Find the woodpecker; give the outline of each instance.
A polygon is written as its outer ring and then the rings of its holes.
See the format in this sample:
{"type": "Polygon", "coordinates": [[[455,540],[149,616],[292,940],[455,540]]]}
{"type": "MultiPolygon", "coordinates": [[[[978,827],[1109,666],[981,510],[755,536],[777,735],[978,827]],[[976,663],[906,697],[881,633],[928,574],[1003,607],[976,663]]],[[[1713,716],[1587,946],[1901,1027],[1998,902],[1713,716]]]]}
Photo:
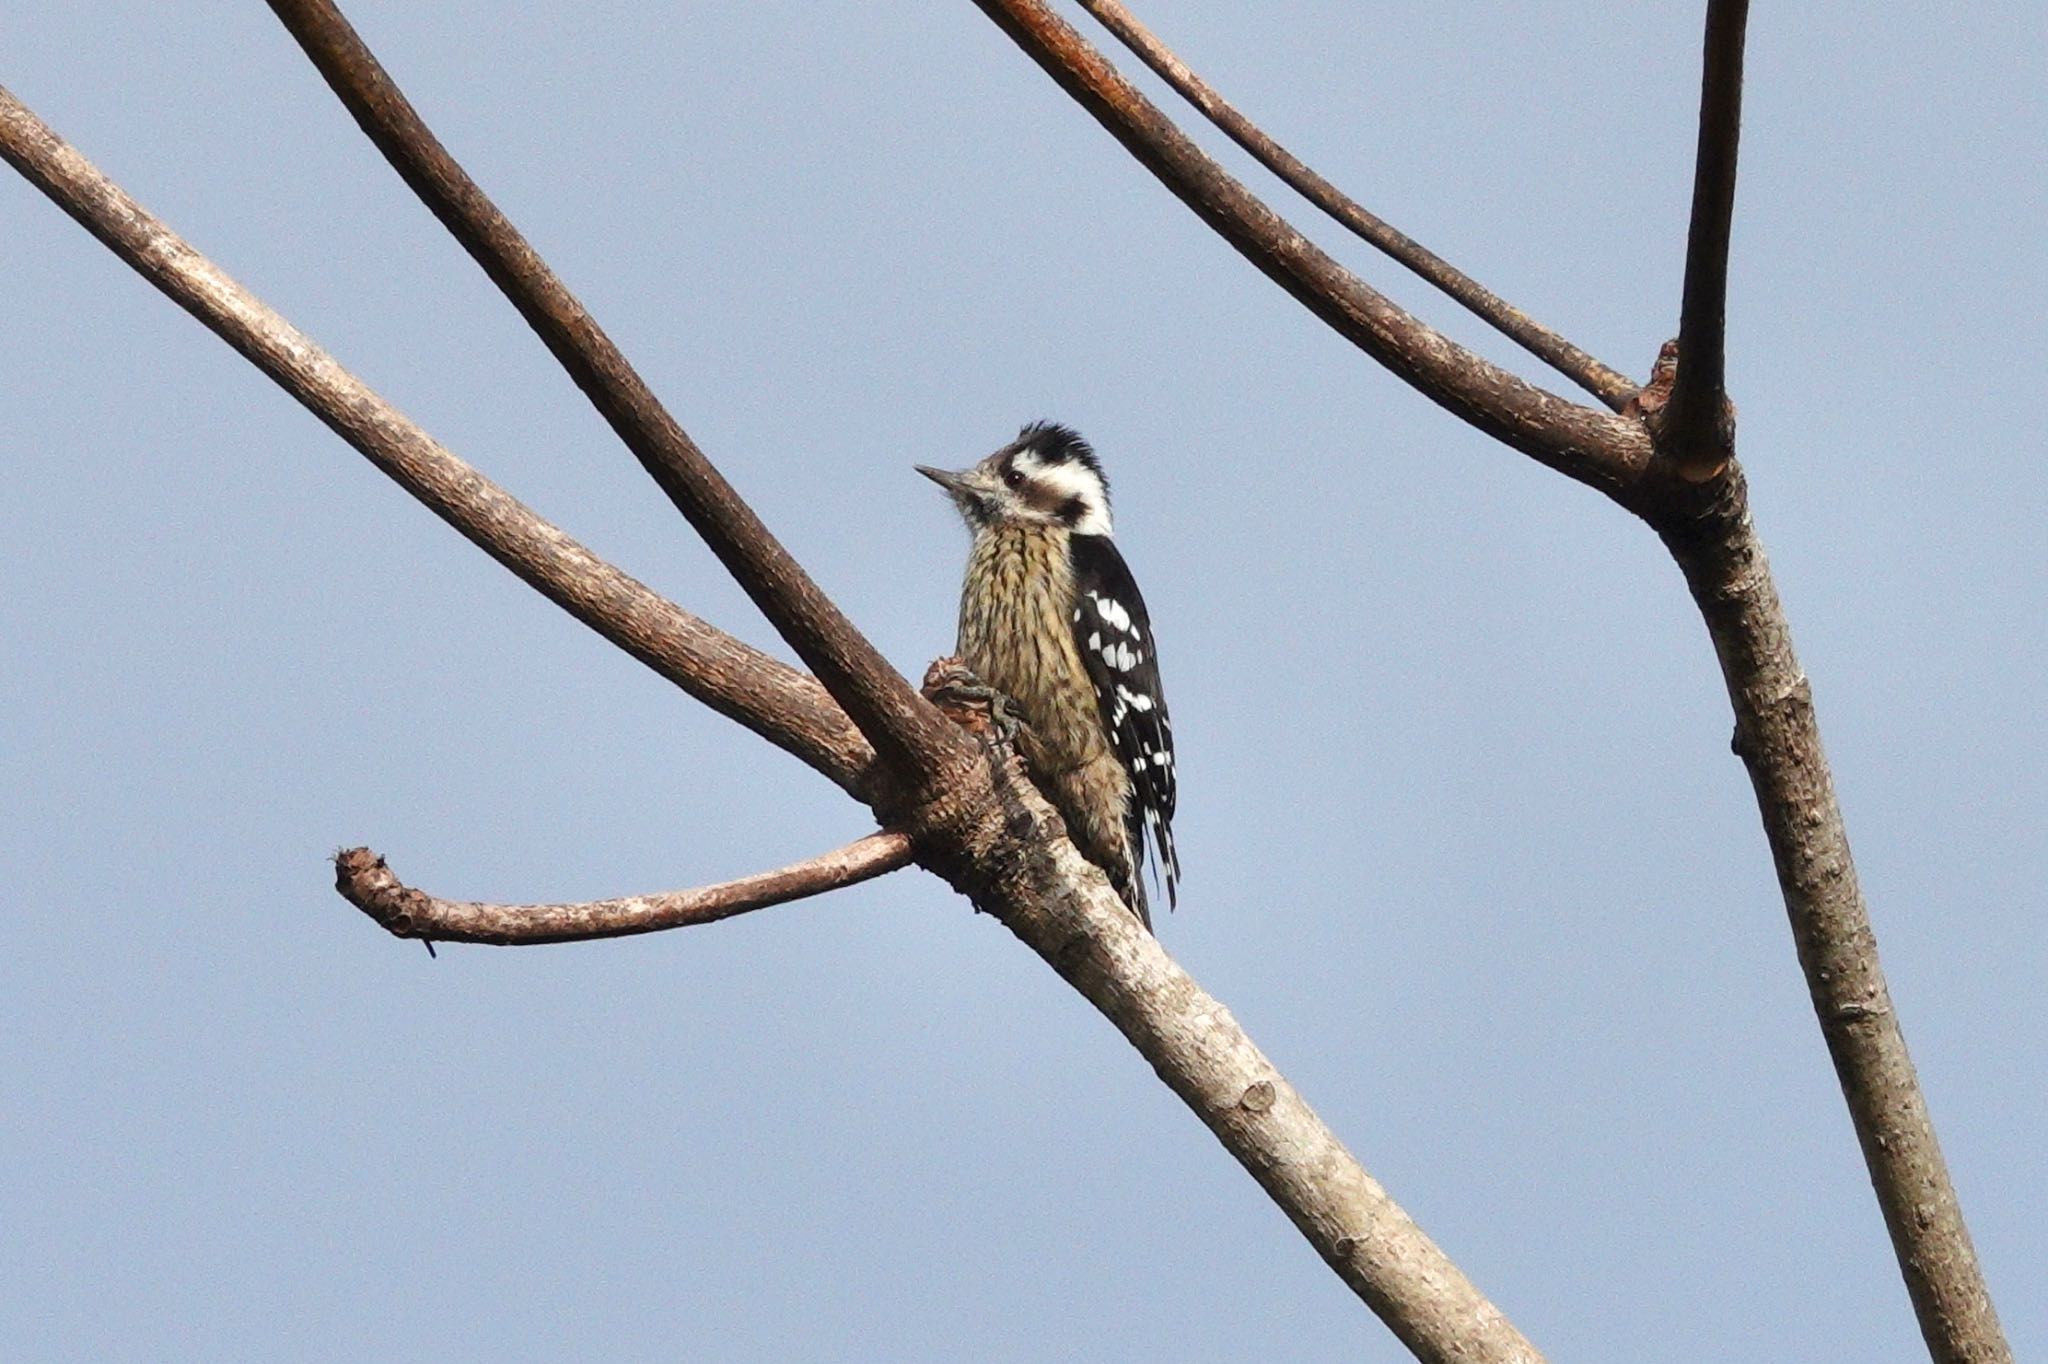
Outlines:
{"type": "Polygon", "coordinates": [[[1016,439],[966,470],[947,471],[920,465],[917,470],[946,490],[973,534],[959,610],[958,653],[980,680],[1015,704],[1023,724],[1016,741],[1035,782],[1061,813],[1076,848],[1101,868],[1142,923],[1152,926],[1140,872],[1150,839],[1154,877],[1174,904],[1180,870],[1170,828],[1176,802],[1175,758],[1150,621],[1142,596],[1113,540],[1108,483],[1093,448],[1069,427],[1041,421],[1024,427],[1016,439]]]}

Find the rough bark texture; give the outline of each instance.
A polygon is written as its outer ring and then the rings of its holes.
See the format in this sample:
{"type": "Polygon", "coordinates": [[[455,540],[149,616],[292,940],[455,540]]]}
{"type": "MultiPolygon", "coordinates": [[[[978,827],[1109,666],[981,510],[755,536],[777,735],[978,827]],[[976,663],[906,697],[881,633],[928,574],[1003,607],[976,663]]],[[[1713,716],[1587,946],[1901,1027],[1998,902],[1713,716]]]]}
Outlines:
{"type": "Polygon", "coordinates": [[[908,865],[913,860],[907,836],[884,830],[820,856],[768,872],[687,890],[572,904],[494,904],[441,899],[401,884],[381,856],[366,848],[351,848],[336,855],[336,885],[341,894],[395,936],[437,942],[468,942],[495,945],[533,945],[626,936],[702,924],[850,886],[908,865]]]}
{"type": "Polygon", "coordinates": [[[1279,1206],[1314,1248],[1420,1360],[1433,1364],[1537,1364],[1543,1357],[1376,1182],[1243,1031],[1224,1006],[1200,988],[1126,908],[1105,877],[1060,834],[1059,816],[1029,782],[1008,749],[988,746],[982,769],[915,813],[910,826],[922,862],[1003,923],[1114,1024],[1279,1206]]]}
{"type": "Polygon", "coordinates": [[[1795,656],[1786,619],[1753,524],[1741,471],[1732,465],[1726,478],[1677,504],[1684,511],[1659,517],[1661,532],[1698,603],[1721,664],[1737,720],[1733,747],[1748,770],[1758,801],[1802,968],[1926,1342],[1939,1364],[1998,1364],[2011,1360],[1889,996],[1819,733],[1810,685],[1795,656]]]}
{"type": "Polygon", "coordinates": [[[1320,1255],[1420,1360],[1539,1362],[1540,1354],[1367,1172],[1237,1024],[1226,1008],[1202,989],[1131,916],[1094,867],[1062,840],[1044,851],[1053,860],[1014,886],[995,887],[986,899],[1007,926],[1106,1016],[1268,1193],[1320,1255]]]}
{"type": "MultiPolygon", "coordinates": [[[[439,446],[149,216],[0,90],[0,152],[101,240],[249,358],[424,503],[539,590],[692,693],[828,774],[909,837],[917,859],[995,914],[1113,1022],[1268,1192],[1342,1277],[1423,1360],[1534,1361],[1537,1353],[1378,1187],[1235,1024],[1138,925],[999,746],[972,747],[877,657],[669,418],[575,301],[438,145],[329,3],[272,0],[370,135],[511,298],[623,438],[829,689],[707,626],[597,559],[439,446]]],[[[1145,166],[1251,262],[1380,363],[1473,426],[1614,498],[1655,525],[1684,571],[1716,646],[1808,983],[1922,1327],[1936,1360],[1991,1364],[2009,1359],[1887,994],[1811,705],[1748,509],[1721,377],[1722,319],[1739,93],[1743,0],[1711,0],[1695,212],[1680,347],[1618,417],[1540,390],[1448,341],[1342,269],[1219,168],[1039,0],[976,2],[1145,166]],[[1716,457],[1698,457],[1702,431],[1716,457]]],[[[366,854],[344,858],[343,878],[398,923],[422,904],[366,854]]],[[[652,909],[608,902],[619,923],[652,909]]],[[[565,923],[591,906],[547,906],[565,923]]]]}

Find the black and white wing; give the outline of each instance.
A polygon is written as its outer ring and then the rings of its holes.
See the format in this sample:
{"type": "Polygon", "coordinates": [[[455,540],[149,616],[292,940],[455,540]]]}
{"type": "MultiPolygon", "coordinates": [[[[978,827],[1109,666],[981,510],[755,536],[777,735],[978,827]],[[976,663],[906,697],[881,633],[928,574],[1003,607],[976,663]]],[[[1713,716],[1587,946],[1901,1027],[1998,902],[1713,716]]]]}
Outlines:
{"type": "Polygon", "coordinates": [[[1108,536],[1074,533],[1069,541],[1076,588],[1073,624],[1076,641],[1096,693],[1102,721],[1132,782],[1133,797],[1127,816],[1134,882],[1139,878],[1149,842],[1155,881],[1163,880],[1170,906],[1174,904],[1180,871],[1171,830],[1176,801],[1175,758],[1170,720],[1161,685],[1155,644],[1145,603],[1119,551],[1108,536]]]}

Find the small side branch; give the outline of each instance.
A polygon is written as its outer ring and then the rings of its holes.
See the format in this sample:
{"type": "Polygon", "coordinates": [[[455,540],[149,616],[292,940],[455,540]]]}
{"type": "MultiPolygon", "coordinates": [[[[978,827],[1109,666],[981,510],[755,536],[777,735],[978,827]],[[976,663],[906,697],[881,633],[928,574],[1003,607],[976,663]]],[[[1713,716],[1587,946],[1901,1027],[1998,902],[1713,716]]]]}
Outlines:
{"type": "Polygon", "coordinates": [[[271,6],[364,131],[418,196],[481,266],[758,607],[837,701],[895,776],[912,789],[946,766],[968,760],[971,751],[960,735],[926,704],[803,570],[676,422],[578,299],[444,148],[339,11],[329,0],[271,0],[271,6]]]}
{"type": "Polygon", "coordinates": [[[1360,205],[1280,145],[1221,96],[1117,0],[1080,0],[1082,7],[1239,146],[1331,218],[1433,286],[1617,412],[1636,391],[1636,383],[1514,307],[1440,257],[1360,205]]]}
{"type": "Polygon", "coordinates": [[[511,905],[443,900],[402,884],[381,856],[366,848],[347,849],[335,857],[337,891],[394,936],[437,942],[467,942],[500,945],[530,945],[620,937],[706,923],[850,886],[904,867],[912,861],[911,841],[901,833],[883,830],[828,853],[769,872],[687,890],[584,903],[511,905]]]}
{"type": "Polygon", "coordinates": [[[1639,422],[1570,402],[1524,381],[1417,320],[1332,259],[1208,156],[1043,0],[974,0],[981,9],[1146,168],[1237,251],[1339,333],[1400,378],[1474,427],[1560,472],[1621,499],[1650,463],[1650,440],[1639,422]]]}
{"type": "Polygon", "coordinates": [[[816,681],[712,627],[601,559],[454,455],[119,188],[5,90],[0,87],[0,155],[132,268],[226,341],[430,510],[563,609],[704,703],[747,726],[858,795],[867,788],[874,752],[816,681]]]}
{"type": "Polygon", "coordinates": [[[1725,391],[1725,325],[1728,259],[1737,171],[1747,0],[1708,0],[1695,180],[1687,249],[1676,375],[1669,403],[1651,423],[1660,451],[1682,478],[1702,483],[1719,475],[1733,457],[1735,417],[1725,391]]]}

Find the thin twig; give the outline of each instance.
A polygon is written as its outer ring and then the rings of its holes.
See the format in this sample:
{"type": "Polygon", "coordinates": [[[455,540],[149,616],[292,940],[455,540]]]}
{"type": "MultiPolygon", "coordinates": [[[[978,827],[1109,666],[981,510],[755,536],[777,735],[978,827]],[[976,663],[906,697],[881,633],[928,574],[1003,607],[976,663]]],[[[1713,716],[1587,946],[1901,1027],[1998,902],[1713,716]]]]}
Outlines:
{"type": "Polygon", "coordinates": [[[771,871],[692,889],[585,903],[512,905],[443,900],[401,884],[380,855],[361,847],[341,851],[335,858],[337,890],[394,936],[437,942],[467,942],[500,945],[534,945],[627,936],[702,924],[857,884],[908,865],[912,859],[910,839],[898,832],[881,831],[819,856],[771,871]]]}
{"type": "Polygon", "coordinates": [[[1748,0],[1708,0],[1695,177],[1685,268],[1676,378],[1669,403],[1651,423],[1659,451],[1686,480],[1700,483],[1719,475],[1733,457],[1735,417],[1725,391],[1725,325],[1728,260],[1736,184],[1742,86],[1742,68],[1748,0]]]}
{"type": "Polygon", "coordinates": [[[1083,7],[1140,59],[1249,154],[1337,222],[1439,290],[1617,412],[1636,391],[1636,383],[1530,317],[1362,206],[1279,144],[1221,96],[1117,0],[1079,0],[1083,7]]]}
{"type": "Polygon", "coordinates": [[[1399,377],[1473,426],[1554,469],[1619,497],[1650,463],[1650,444],[1641,423],[1577,404],[1536,387],[1421,323],[1333,260],[1220,167],[1042,0],[976,0],[977,5],[1156,177],[1252,263],[1332,327],[1399,377]]]}
{"type": "Polygon", "coordinates": [[[116,186],[5,90],[0,88],[0,155],[146,279],[225,340],[438,516],[551,600],[699,700],[753,730],[857,794],[865,788],[873,751],[816,681],[705,623],[600,559],[438,443],[116,186]]]}
{"type": "Polygon", "coordinates": [[[379,150],[510,300],[610,425],[792,648],[838,702],[899,781],[912,790],[946,767],[971,760],[972,747],[927,704],[822,592],[689,438],[575,296],[441,145],[343,16],[328,0],[271,0],[271,6],[379,150]]]}

